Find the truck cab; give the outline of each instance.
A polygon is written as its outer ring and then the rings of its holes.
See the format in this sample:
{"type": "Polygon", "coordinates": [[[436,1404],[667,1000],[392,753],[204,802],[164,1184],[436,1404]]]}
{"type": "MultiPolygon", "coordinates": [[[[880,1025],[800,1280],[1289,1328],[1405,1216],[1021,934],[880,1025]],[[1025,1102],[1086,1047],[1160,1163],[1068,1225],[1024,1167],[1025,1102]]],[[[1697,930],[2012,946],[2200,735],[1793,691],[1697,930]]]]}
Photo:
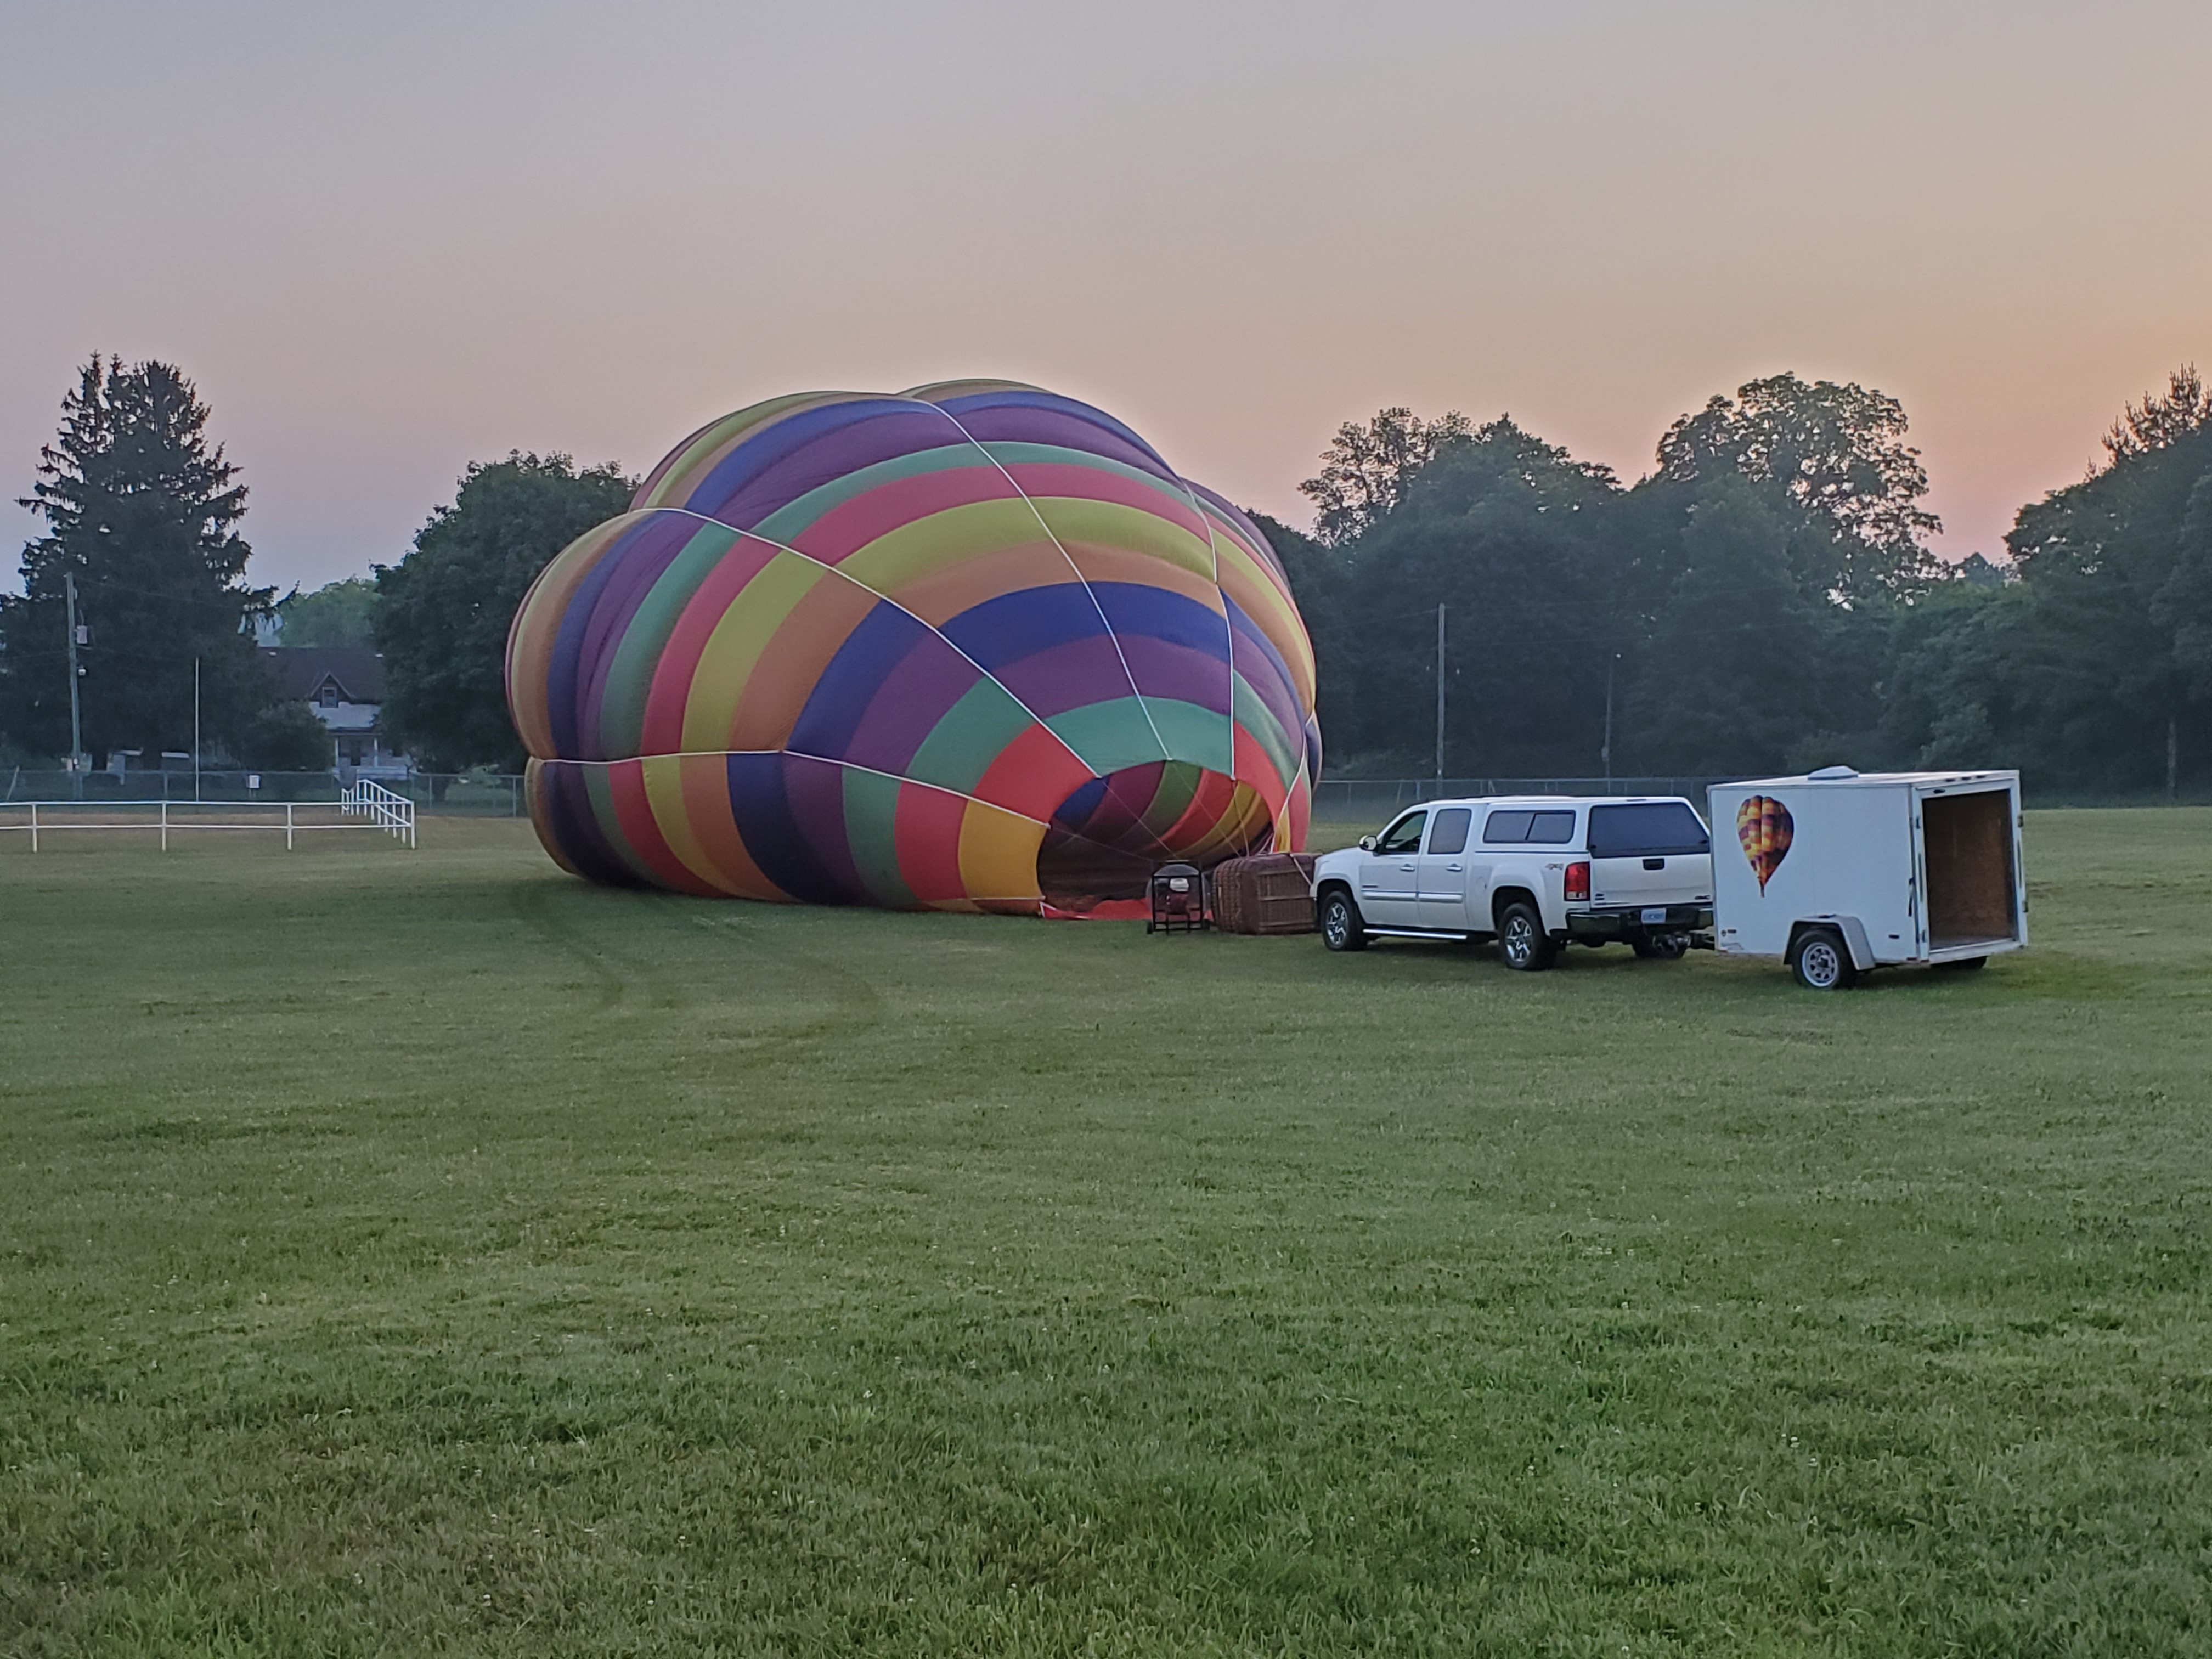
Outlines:
{"type": "Polygon", "coordinates": [[[1641,957],[1679,957],[1692,943],[1703,943],[1711,925],[1712,883],[1710,838],[1693,806],[1683,798],[1535,796],[1437,800],[1409,809],[1354,847],[1318,859],[1313,881],[1317,927],[1331,951],[1358,951],[1372,938],[1496,939],[1507,966],[1526,971],[1548,967],[1563,945],[1626,944],[1641,957]]]}

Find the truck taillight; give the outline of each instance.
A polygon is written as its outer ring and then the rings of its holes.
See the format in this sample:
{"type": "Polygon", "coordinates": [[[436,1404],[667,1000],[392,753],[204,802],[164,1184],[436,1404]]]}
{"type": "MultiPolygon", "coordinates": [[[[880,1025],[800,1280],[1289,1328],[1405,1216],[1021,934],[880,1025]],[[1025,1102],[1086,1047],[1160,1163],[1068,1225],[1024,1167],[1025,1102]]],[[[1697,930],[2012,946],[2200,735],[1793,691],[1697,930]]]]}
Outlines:
{"type": "Polygon", "coordinates": [[[1565,897],[1568,900],[1589,900],[1590,890],[1590,865],[1585,861],[1576,861],[1567,865],[1565,874],[1565,897]]]}

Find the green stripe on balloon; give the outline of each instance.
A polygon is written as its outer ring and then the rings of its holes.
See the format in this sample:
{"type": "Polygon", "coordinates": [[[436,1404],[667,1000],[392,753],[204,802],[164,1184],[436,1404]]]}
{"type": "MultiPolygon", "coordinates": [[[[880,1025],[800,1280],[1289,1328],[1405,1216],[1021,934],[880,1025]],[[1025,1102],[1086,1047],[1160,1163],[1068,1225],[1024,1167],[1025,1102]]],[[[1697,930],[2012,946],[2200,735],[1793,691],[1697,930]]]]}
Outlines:
{"type": "Polygon", "coordinates": [[[599,713],[601,753],[615,758],[637,755],[642,747],[642,731],[653,672],[687,604],[720,560],[738,540],[738,532],[719,524],[703,523],[646,593],[625,629],[608,672],[599,713]]]}
{"type": "Polygon", "coordinates": [[[902,908],[918,902],[900,871],[896,839],[896,811],[902,786],[899,779],[849,766],[843,769],[843,820],[848,848],[855,869],[878,903],[902,908]]]}
{"type": "Polygon", "coordinates": [[[965,794],[971,794],[1000,753],[1035,722],[1032,715],[995,681],[984,678],[971,686],[939,720],[905,769],[905,776],[965,794]]]}

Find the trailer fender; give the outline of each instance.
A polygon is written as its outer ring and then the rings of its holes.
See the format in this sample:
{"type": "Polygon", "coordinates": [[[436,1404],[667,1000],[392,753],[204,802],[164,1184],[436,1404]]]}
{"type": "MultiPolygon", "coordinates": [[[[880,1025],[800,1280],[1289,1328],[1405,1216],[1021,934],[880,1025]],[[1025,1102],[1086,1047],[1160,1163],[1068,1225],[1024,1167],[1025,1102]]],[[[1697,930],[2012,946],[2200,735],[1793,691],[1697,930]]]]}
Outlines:
{"type": "Polygon", "coordinates": [[[1855,969],[1863,972],[1875,967],[1875,960],[1864,925],[1858,917],[1836,915],[1823,915],[1800,919],[1792,924],[1790,939],[1793,947],[1798,933],[1804,928],[1815,926],[1832,927],[1843,936],[1855,969]]]}

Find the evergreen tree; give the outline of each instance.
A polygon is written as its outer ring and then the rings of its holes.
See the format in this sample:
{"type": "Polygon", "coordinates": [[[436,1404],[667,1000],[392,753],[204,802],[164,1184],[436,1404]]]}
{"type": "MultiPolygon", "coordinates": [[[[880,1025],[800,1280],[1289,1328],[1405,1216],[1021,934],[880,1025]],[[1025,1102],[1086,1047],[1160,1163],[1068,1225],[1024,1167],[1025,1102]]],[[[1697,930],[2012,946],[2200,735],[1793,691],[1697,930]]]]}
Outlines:
{"type": "Polygon", "coordinates": [[[21,568],[25,592],[0,606],[0,644],[4,642],[8,723],[21,744],[58,755],[68,749],[66,578],[74,575],[87,643],[79,649],[83,742],[97,763],[113,750],[179,750],[191,743],[194,659],[199,661],[204,726],[216,738],[236,731],[268,702],[269,688],[241,622],[271,597],[243,579],[250,549],[236,531],[247,500],[236,468],[205,435],[210,410],[178,368],[155,361],[127,366],[95,355],[65,400],[58,438],[42,449],[33,494],[19,501],[45,521],[46,532],[24,547],[21,568]]]}

